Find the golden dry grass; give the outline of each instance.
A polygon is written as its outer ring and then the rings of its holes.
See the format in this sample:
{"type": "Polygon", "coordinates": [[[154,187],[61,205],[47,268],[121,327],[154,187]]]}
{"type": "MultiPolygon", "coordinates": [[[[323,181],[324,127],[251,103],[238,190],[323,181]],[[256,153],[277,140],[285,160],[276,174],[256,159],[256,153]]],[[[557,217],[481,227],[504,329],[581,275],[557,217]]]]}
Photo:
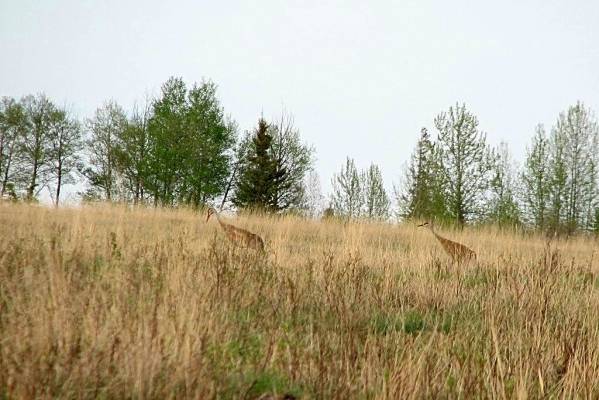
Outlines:
{"type": "Polygon", "coordinates": [[[599,266],[594,253],[598,243],[590,237],[546,242],[543,238],[490,229],[441,232],[469,246],[478,253],[479,263],[453,267],[430,232],[406,225],[324,223],[293,218],[237,218],[232,222],[261,234],[267,241],[267,256],[229,246],[214,220],[206,225],[200,216],[189,211],[96,207],[54,210],[35,206],[1,205],[0,210],[0,398],[257,398],[265,393],[290,394],[302,398],[482,398],[599,397],[599,266]]]}

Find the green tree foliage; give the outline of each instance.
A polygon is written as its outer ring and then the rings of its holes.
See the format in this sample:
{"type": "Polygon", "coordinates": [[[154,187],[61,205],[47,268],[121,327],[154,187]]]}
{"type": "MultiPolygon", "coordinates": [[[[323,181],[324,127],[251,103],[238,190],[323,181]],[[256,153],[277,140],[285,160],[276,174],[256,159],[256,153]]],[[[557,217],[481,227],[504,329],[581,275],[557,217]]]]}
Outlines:
{"type": "MultiPolygon", "coordinates": [[[[290,115],[285,113],[270,123],[260,119],[257,129],[236,144],[237,126],[224,112],[216,96],[216,86],[208,81],[188,88],[181,78],[170,78],[162,87],[161,96],[128,115],[114,102],[104,103],[86,123],[86,139],[82,147],[81,126],[72,115],[57,107],[43,94],[26,96],[19,101],[9,97],[0,98],[0,195],[21,196],[29,200],[35,199],[43,188],[48,188],[57,205],[60,200],[63,185],[75,183],[74,166],[88,179],[87,197],[99,199],[139,202],[153,201],[155,205],[191,205],[196,207],[219,198],[224,205],[232,192],[235,206],[273,212],[296,210],[312,216],[318,216],[324,207],[318,176],[313,169],[313,148],[303,143],[290,115]]],[[[465,222],[485,219],[501,225],[511,225],[526,222],[536,228],[572,233],[578,230],[599,231],[599,124],[590,109],[579,102],[560,114],[548,136],[541,124],[537,127],[522,170],[517,175],[505,143],[491,153],[475,116],[463,105],[456,105],[433,120],[438,134],[434,141],[424,128],[407,168],[402,186],[395,189],[400,217],[465,222]]],[[[333,190],[326,214],[349,218],[388,219],[390,204],[379,168],[374,164],[364,171],[358,171],[353,160],[347,157],[346,163],[332,179],[333,190]]]]}
{"type": "Polygon", "coordinates": [[[233,203],[237,207],[258,211],[275,212],[283,210],[278,202],[277,191],[286,180],[287,170],[281,166],[272,150],[272,144],[273,138],[269,132],[269,126],[265,120],[261,118],[250,143],[246,154],[246,158],[239,177],[233,203]]]}
{"type": "Polygon", "coordinates": [[[432,141],[426,128],[422,128],[421,135],[416,148],[405,170],[402,185],[395,188],[395,194],[399,208],[399,217],[405,218],[446,220],[447,216],[444,193],[442,166],[439,149],[432,141]]]}
{"type": "Polygon", "coordinates": [[[231,151],[235,142],[237,126],[234,122],[224,116],[224,112],[216,96],[216,85],[210,82],[204,82],[200,85],[194,85],[188,94],[188,104],[186,124],[186,149],[188,153],[184,160],[184,189],[182,194],[185,203],[197,206],[222,194],[230,169],[232,155],[231,151]]]}
{"type": "Polygon", "coordinates": [[[118,170],[122,173],[124,190],[128,193],[128,197],[132,198],[134,205],[144,201],[145,197],[145,183],[148,178],[149,148],[149,142],[148,123],[151,116],[151,110],[150,106],[147,102],[144,108],[140,109],[136,107],[127,122],[125,127],[118,132],[115,151],[116,162],[118,170]]]}
{"type": "Polygon", "coordinates": [[[147,183],[156,204],[171,205],[175,204],[179,189],[183,185],[184,159],[189,153],[185,148],[186,139],[185,130],[185,122],[187,109],[186,95],[187,91],[184,81],[179,78],[171,78],[162,85],[161,97],[153,102],[153,115],[149,122],[149,147],[150,151],[148,172],[150,177],[147,183]]]}
{"type": "Polygon", "coordinates": [[[481,210],[490,181],[490,152],[486,142],[486,135],[479,130],[477,117],[469,112],[464,104],[449,108],[448,112],[443,112],[435,118],[434,123],[438,131],[438,143],[442,167],[445,197],[447,210],[452,219],[461,225],[470,219],[475,218],[481,215],[481,210]]]}
{"type": "Polygon", "coordinates": [[[332,181],[333,191],[330,198],[330,202],[332,210],[335,216],[343,217],[351,219],[362,218],[381,220],[385,220],[389,218],[391,205],[390,200],[384,187],[382,175],[379,167],[372,163],[368,169],[360,171],[356,168],[354,160],[348,157],[345,164],[341,169],[339,173],[334,175],[332,181]]]}
{"type": "Polygon", "coordinates": [[[345,166],[341,167],[341,171],[333,176],[332,184],[333,186],[333,192],[331,196],[331,204],[335,215],[341,217],[354,218],[358,218],[362,216],[362,208],[364,205],[364,197],[362,193],[362,181],[354,160],[348,157],[345,161],[345,166]]]}
{"type": "Polygon", "coordinates": [[[517,186],[516,175],[514,171],[514,164],[506,143],[501,143],[496,151],[493,152],[492,173],[492,178],[490,184],[490,200],[487,207],[488,211],[487,220],[501,226],[516,226],[521,224],[521,214],[517,199],[517,186]]]}
{"type": "Polygon", "coordinates": [[[236,126],[232,121],[225,117],[224,112],[216,96],[216,86],[210,82],[203,82],[199,85],[194,85],[189,91],[181,78],[170,78],[162,87],[162,96],[153,103],[153,114],[149,121],[149,155],[147,187],[154,197],[154,201],[165,205],[186,204],[198,206],[221,195],[225,189],[227,179],[230,173],[232,148],[235,142],[236,126]]]}
{"type": "Polygon", "coordinates": [[[551,202],[551,229],[572,233],[579,228],[586,229],[591,229],[593,224],[595,210],[598,205],[598,198],[599,194],[597,185],[598,177],[597,167],[598,163],[598,154],[599,130],[597,122],[591,111],[579,102],[560,115],[556,125],[553,129],[550,143],[551,147],[551,159],[550,166],[552,178],[550,194],[551,202]]]}
{"type": "Polygon", "coordinates": [[[21,181],[25,186],[26,193],[25,198],[30,201],[33,200],[46,185],[49,177],[49,171],[47,167],[47,157],[49,152],[51,124],[52,116],[56,108],[48,98],[43,94],[35,96],[27,96],[21,101],[25,110],[27,120],[26,127],[22,132],[19,144],[20,169],[22,173],[21,181]]]}
{"type": "Polygon", "coordinates": [[[331,195],[331,205],[335,216],[350,218],[357,218],[361,217],[364,204],[364,198],[363,193],[362,180],[353,159],[347,157],[345,165],[341,169],[339,173],[334,175],[332,181],[332,185],[333,191],[331,195]]]}
{"type": "Polygon", "coordinates": [[[244,171],[244,166],[249,156],[252,140],[252,132],[246,131],[243,137],[235,143],[233,150],[233,157],[231,171],[227,180],[224,192],[221,201],[220,209],[222,210],[226,203],[228,202],[230,194],[235,191],[240,176],[244,171]]]}
{"type": "Polygon", "coordinates": [[[313,157],[314,149],[306,144],[302,143],[299,130],[295,128],[293,118],[290,114],[283,112],[280,119],[269,124],[269,132],[272,137],[271,147],[270,149],[275,159],[277,168],[281,173],[283,170],[281,183],[275,187],[273,200],[278,210],[299,209],[305,196],[305,178],[308,172],[313,167],[313,157]]]}
{"type": "Polygon", "coordinates": [[[597,169],[599,162],[599,126],[592,112],[580,102],[559,115],[556,125],[552,129],[548,138],[542,126],[538,126],[522,172],[523,196],[527,221],[538,229],[547,229],[558,232],[571,233],[579,229],[594,230],[597,225],[597,211],[599,207],[599,190],[598,185],[599,175],[597,169]]]}
{"type": "Polygon", "coordinates": [[[20,102],[4,97],[0,111],[0,170],[2,178],[1,190],[3,195],[6,191],[12,191],[15,186],[22,189],[27,200],[34,200],[44,188],[48,188],[54,201],[58,204],[62,187],[66,184],[76,182],[73,173],[82,149],[80,123],[63,109],[58,109],[43,93],[36,96],[26,96],[20,102]],[[50,187],[55,187],[54,192],[50,187]]]}
{"type": "Polygon", "coordinates": [[[562,230],[564,223],[564,200],[566,191],[567,177],[567,170],[564,153],[565,145],[565,139],[563,135],[556,134],[556,130],[552,130],[550,141],[550,156],[549,160],[550,170],[550,189],[549,193],[550,205],[548,226],[551,230],[556,231],[562,230]]]}
{"type": "Polygon", "coordinates": [[[87,120],[88,136],[86,142],[86,148],[88,152],[88,166],[81,171],[88,178],[89,187],[84,197],[91,199],[120,200],[125,199],[119,186],[121,180],[118,155],[119,141],[127,127],[127,118],[123,109],[114,102],[107,102],[96,110],[93,118],[87,120]]]}
{"type": "Polygon", "coordinates": [[[80,123],[63,109],[56,109],[51,113],[50,120],[50,134],[47,161],[49,170],[49,174],[53,179],[55,183],[49,185],[55,187],[53,196],[55,205],[58,206],[62,187],[66,184],[71,184],[75,183],[75,178],[72,173],[75,171],[80,161],[80,154],[83,144],[80,123]]]}
{"type": "Polygon", "coordinates": [[[546,228],[550,203],[550,196],[552,180],[552,175],[550,169],[550,142],[546,135],[543,125],[537,125],[531,146],[527,150],[526,158],[524,166],[520,176],[522,184],[522,198],[524,215],[526,222],[538,229],[542,230],[546,228]]]}
{"type": "Polygon", "coordinates": [[[366,218],[380,220],[387,220],[390,215],[391,202],[385,190],[382,175],[380,169],[377,165],[371,164],[369,168],[362,174],[363,183],[364,207],[364,215],[366,218]]]}
{"type": "MultiPolygon", "coordinates": [[[[242,207],[253,207],[262,208],[272,211],[282,211],[291,210],[300,211],[305,208],[306,192],[306,177],[313,165],[313,148],[301,141],[300,132],[294,125],[293,118],[290,114],[283,112],[280,118],[269,123],[263,121],[266,127],[266,134],[270,139],[268,148],[264,156],[271,157],[275,170],[272,175],[279,177],[269,184],[271,195],[270,206],[264,207],[261,200],[255,205],[246,204],[242,207]]],[[[237,190],[242,186],[247,190],[249,182],[245,179],[253,174],[247,170],[255,167],[255,163],[249,160],[257,156],[257,148],[255,142],[259,129],[252,134],[246,133],[245,137],[240,141],[236,151],[236,160],[234,170],[236,174],[237,190]]],[[[234,203],[239,203],[239,197],[234,203]]]]}
{"type": "Polygon", "coordinates": [[[560,115],[556,128],[566,136],[566,162],[569,173],[567,184],[567,194],[566,223],[570,233],[579,228],[590,229],[594,218],[594,212],[598,204],[598,188],[599,134],[599,127],[593,114],[579,101],[577,104],[569,108],[567,112],[560,115]]]}
{"type": "Polygon", "coordinates": [[[18,174],[19,169],[14,167],[17,160],[20,140],[25,136],[25,131],[27,128],[27,118],[25,110],[22,104],[14,99],[9,97],[3,97],[0,101],[0,197],[9,192],[15,197],[14,188],[18,174]]]}

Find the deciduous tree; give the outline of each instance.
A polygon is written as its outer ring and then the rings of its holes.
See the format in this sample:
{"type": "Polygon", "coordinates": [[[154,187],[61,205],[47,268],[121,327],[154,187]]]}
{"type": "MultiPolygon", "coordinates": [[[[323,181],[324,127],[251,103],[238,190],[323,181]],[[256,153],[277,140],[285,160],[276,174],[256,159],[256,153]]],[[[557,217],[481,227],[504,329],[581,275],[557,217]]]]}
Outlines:
{"type": "Polygon", "coordinates": [[[492,176],[490,184],[490,199],[487,207],[488,211],[487,220],[501,226],[516,226],[521,224],[521,214],[519,205],[517,201],[517,183],[514,164],[506,142],[502,142],[493,153],[492,168],[492,176]]]}
{"type": "Polygon", "coordinates": [[[399,210],[399,217],[406,218],[444,220],[448,219],[445,200],[442,166],[438,147],[432,140],[426,128],[423,128],[415,150],[404,172],[403,180],[399,187],[394,188],[399,210]]]}
{"type": "Polygon", "coordinates": [[[522,199],[526,221],[537,229],[545,229],[547,225],[547,221],[550,204],[551,178],[552,179],[550,168],[550,144],[542,124],[537,125],[531,146],[527,150],[526,158],[523,169],[521,173],[522,189],[522,199]]]}
{"type": "Polygon", "coordinates": [[[50,116],[50,131],[49,146],[47,160],[49,170],[49,174],[54,180],[54,184],[49,184],[49,186],[55,186],[54,195],[54,202],[57,207],[59,205],[61,190],[64,185],[75,183],[75,178],[72,174],[80,161],[80,152],[82,148],[81,126],[79,122],[64,109],[55,109],[50,116]]]}
{"type": "Polygon", "coordinates": [[[52,115],[55,111],[55,107],[49,99],[43,94],[35,96],[29,95],[22,99],[22,103],[26,113],[27,123],[26,129],[23,130],[19,143],[20,168],[23,176],[23,180],[26,188],[26,200],[33,200],[45,186],[49,177],[49,171],[47,167],[47,156],[49,152],[50,140],[50,128],[52,115]]]}
{"type": "Polygon", "coordinates": [[[153,104],[152,116],[149,122],[149,154],[148,169],[149,177],[147,186],[154,198],[155,203],[159,202],[164,205],[187,204],[198,206],[223,194],[230,174],[236,131],[236,123],[226,116],[216,96],[216,86],[211,81],[193,85],[189,91],[181,78],[170,78],[162,87],[162,94],[153,104]]]}
{"type": "Polygon", "coordinates": [[[285,172],[279,185],[275,188],[273,201],[277,204],[276,208],[280,210],[284,210],[296,208],[301,208],[301,202],[304,197],[305,187],[305,179],[306,175],[313,165],[313,157],[314,149],[301,141],[300,132],[294,125],[293,115],[283,111],[279,119],[272,122],[269,126],[269,132],[272,137],[271,148],[278,169],[285,172]]]}
{"type": "Polygon", "coordinates": [[[121,179],[118,156],[118,142],[127,127],[127,117],[121,106],[111,101],[106,103],[95,111],[94,117],[87,121],[88,136],[86,142],[86,148],[88,152],[88,166],[82,171],[88,180],[89,188],[86,194],[87,198],[100,198],[108,201],[117,200],[123,200],[123,195],[119,185],[121,179]]]}
{"type": "Polygon", "coordinates": [[[364,203],[362,181],[353,159],[347,157],[345,164],[341,169],[339,173],[334,175],[332,179],[332,185],[333,191],[331,195],[331,204],[335,215],[340,217],[353,218],[358,218],[362,215],[362,211],[364,203]]]}
{"type": "Polygon", "coordinates": [[[364,215],[366,218],[378,220],[388,220],[390,213],[390,208],[391,204],[389,198],[385,189],[381,171],[377,165],[373,163],[367,170],[362,173],[364,202],[364,215]]]}
{"type": "Polygon", "coordinates": [[[15,167],[15,162],[17,161],[20,141],[24,136],[28,121],[23,105],[12,98],[8,97],[3,97],[0,102],[0,197],[9,192],[14,195],[14,187],[18,171],[15,167]]]}
{"type": "Polygon", "coordinates": [[[442,112],[435,118],[434,122],[438,132],[438,141],[443,175],[444,189],[447,210],[454,221],[463,225],[467,220],[480,216],[481,212],[480,208],[484,201],[484,197],[490,183],[490,152],[486,142],[486,135],[479,130],[479,122],[475,115],[468,111],[465,105],[457,105],[454,107],[450,107],[448,112],[442,112]]]}
{"type": "Polygon", "coordinates": [[[134,205],[144,201],[145,197],[145,189],[149,178],[148,173],[149,165],[149,143],[148,122],[151,116],[151,109],[150,105],[147,101],[142,108],[135,107],[126,124],[125,128],[119,131],[116,142],[115,153],[117,167],[123,176],[123,184],[125,189],[128,193],[128,197],[132,197],[134,205]]]}

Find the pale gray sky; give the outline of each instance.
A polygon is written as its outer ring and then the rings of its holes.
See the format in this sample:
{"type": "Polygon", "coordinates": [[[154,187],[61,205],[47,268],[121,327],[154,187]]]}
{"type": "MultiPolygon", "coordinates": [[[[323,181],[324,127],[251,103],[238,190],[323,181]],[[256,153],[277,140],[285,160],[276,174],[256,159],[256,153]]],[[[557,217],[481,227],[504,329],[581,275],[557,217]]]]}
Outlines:
{"type": "Polygon", "coordinates": [[[327,192],[333,175],[350,155],[363,168],[373,161],[381,166],[388,187],[398,179],[402,166],[412,151],[422,126],[432,127],[433,116],[457,102],[464,102],[478,117],[492,144],[506,140],[516,158],[521,160],[536,123],[553,124],[559,112],[579,100],[599,112],[599,2],[595,1],[337,1],[264,1],[258,2],[180,1],[0,0],[0,95],[18,96],[42,91],[59,104],[68,104],[81,117],[87,117],[107,99],[114,99],[127,109],[147,93],[157,94],[162,83],[171,75],[183,77],[189,83],[208,77],[218,84],[221,103],[243,130],[252,128],[261,112],[267,117],[278,115],[284,107],[292,113],[304,139],[317,148],[317,168],[327,192]]]}

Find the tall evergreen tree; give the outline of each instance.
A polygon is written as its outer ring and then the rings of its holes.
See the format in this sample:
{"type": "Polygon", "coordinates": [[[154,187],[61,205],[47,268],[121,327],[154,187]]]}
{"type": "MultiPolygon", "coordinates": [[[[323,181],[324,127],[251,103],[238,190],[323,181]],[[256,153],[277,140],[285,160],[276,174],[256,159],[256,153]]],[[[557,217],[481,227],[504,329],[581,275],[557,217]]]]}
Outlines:
{"type": "Polygon", "coordinates": [[[279,185],[285,181],[287,171],[280,165],[279,165],[275,156],[272,152],[271,144],[273,139],[269,132],[269,127],[266,121],[261,118],[259,122],[250,146],[248,150],[248,155],[239,178],[233,202],[236,207],[261,211],[274,212],[281,211],[280,206],[277,201],[276,195],[279,185]]]}
{"type": "MultiPolygon", "coordinates": [[[[301,211],[305,207],[306,176],[313,165],[313,148],[301,141],[299,130],[294,127],[293,118],[290,114],[283,112],[280,118],[268,123],[267,132],[271,139],[268,151],[272,156],[277,169],[276,175],[282,176],[272,188],[273,196],[271,209],[280,211],[287,210],[301,211]]],[[[248,165],[247,158],[256,154],[252,135],[246,133],[245,137],[238,143],[236,153],[236,161],[233,168],[237,175],[241,176],[245,173],[245,169],[248,165]]]]}

